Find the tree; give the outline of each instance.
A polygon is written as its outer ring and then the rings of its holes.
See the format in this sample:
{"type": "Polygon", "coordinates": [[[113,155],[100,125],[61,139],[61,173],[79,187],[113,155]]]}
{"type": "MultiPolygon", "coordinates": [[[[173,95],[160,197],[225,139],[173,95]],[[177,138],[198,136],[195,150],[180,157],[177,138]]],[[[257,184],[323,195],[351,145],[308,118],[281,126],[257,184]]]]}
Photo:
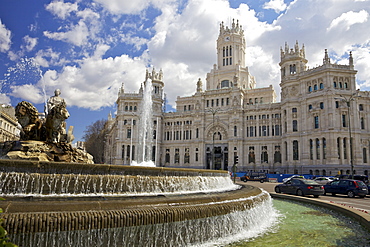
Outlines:
{"type": "Polygon", "coordinates": [[[106,132],[105,127],[107,120],[102,119],[97,121],[86,127],[83,138],[85,141],[85,145],[86,151],[92,155],[93,155],[94,159],[94,163],[104,163],[104,156],[105,138],[106,132]]]}

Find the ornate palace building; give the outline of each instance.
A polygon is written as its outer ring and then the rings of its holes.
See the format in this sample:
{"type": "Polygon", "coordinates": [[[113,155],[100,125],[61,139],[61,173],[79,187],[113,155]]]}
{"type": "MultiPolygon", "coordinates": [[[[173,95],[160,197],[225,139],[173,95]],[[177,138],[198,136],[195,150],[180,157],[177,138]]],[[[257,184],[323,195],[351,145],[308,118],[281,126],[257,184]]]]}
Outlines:
{"type": "Polygon", "coordinates": [[[16,117],[15,116],[15,110],[13,107],[6,105],[0,105],[0,142],[11,141],[19,140],[20,136],[20,130],[18,127],[18,122],[16,117]]]}
{"type": "MultiPolygon", "coordinates": [[[[176,103],[176,112],[164,112],[164,91],[163,71],[146,72],[145,81],[151,78],[153,86],[153,126],[152,159],[157,166],[231,170],[234,163],[238,160],[237,171],[259,171],[283,173],[308,173],[316,175],[350,174],[352,168],[356,174],[367,174],[369,169],[370,143],[370,115],[369,92],[356,90],[356,71],[350,53],[348,65],[340,65],[331,63],[326,50],[323,56],[323,65],[308,70],[304,46],[299,47],[298,42],[291,49],[287,44],[281,51],[281,60],[279,64],[281,68],[281,102],[276,102],[276,94],[272,86],[259,88],[255,79],[245,65],[246,60],[244,31],[238,23],[233,22],[231,28],[220,24],[220,32],[217,41],[217,62],[206,76],[205,89],[200,78],[196,84],[196,93],[187,97],[178,97],[176,103]]],[[[106,162],[113,164],[130,164],[132,160],[136,160],[138,140],[138,131],[137,124],[140,120],[140,106],[143,95],[142,87],[138,93],[125,93],[123,85],[118,94],[116,117],[109,116],[107,127],[108,133],[105,154],[106,162]]]]}

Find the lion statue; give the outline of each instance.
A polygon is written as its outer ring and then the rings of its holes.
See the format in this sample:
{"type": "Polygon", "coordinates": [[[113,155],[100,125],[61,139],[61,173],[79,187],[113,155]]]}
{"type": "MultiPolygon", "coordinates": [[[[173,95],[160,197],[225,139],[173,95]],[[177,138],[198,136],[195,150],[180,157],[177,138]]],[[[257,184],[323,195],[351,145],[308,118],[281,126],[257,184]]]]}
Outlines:
{"type": "Polygon", "coordinates": [[[18,103],[15,110],[15,116],[17,117],[18,121],[22,128],[21,133],[21,140],[41,140],[42,138],[43,127],[43,123],[39,118],[38,114],[38,110],[30,103],[26,101],[21,101],[23,102],[18,103]]]}

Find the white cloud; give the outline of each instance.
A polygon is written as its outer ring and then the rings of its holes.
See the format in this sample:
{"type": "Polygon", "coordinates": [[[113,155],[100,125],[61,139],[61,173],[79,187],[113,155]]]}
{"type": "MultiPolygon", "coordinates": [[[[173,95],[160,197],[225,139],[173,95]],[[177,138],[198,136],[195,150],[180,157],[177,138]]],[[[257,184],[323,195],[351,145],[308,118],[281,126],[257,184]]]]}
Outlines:
{"type": "Polygon", "coordinates": [[[51,39],[58,40],[70,43],[74,45],[79,46],[87,45],[89,40],[94,39],[99,39],[97,36],[100,30],[100,25],[99,21],[100,15],[92,10],[87,8],[78,12],[78,7],[77,3],[73,4],[60,2],[53,2],[45,8],[55,14],[62,19],[66,19],[67,22],[73,22],[67,18],[71,11],[75,12],[77,18],[79,19],[77,23],[72,23],[59,27],[57,32],[44,31],[43,35],[51,39]]]}
{"type": "Polygon", "coordinates": [[[42,103],[44,102],[44,98],[41,90],[37,85],[29,84],[23,84],[25,85],[13,86],[10,87],[12,92],[9,94],[12,96],[23,99],[24,100],[32,102],[37,104],[38,103],[42,103]]]}
{"type": "Polygon", "coordinates": [[[45,50],[40,50],[36,53],[35,58],[35,62],[42,67],[57,66],[61,66],[65,65],[68,61],[62,56],[60,52],[56,52],[54,51],[50,48],[49,48],[45,50]]]}
{"type": "Polygon", "coordinates": [[[8,95],[1,93],[0,94],[0,104],[10,105],[11,101],[11,100],[8,95]]]}
{"type": "Polygon", "coordinates": [[[345,30],[349,30],[351,27],[353,25],[357,23],[362,23],[367,22],[369,14],[368,13],[366,10],[362,10],[358,12],[349,11],[340,15],[340,16],[334,19],[331,23],[328,29],[328,31],[337,27],[344,28],[345,30]]]}
{"type": "Polygon", "coordinates": [[[64,3],[63,0],[61,1],[54,1],[49,4],[46,6],[46,10],[50,11],[52,13],[61,19],[66,19],[72,12],[76,12],[78,10],[78,6],[77,3],[64,3]]]}
{"type": "Polygon", "coordinates": [[[72,44],[77,46],[81,46],[87,44],[89,33],[89,29],[87,25],[83,21],[79,21],[79,23],[71,28],[69,31],[65,32],[54,32],[44,31],[44,35],[49,38],[51,39],[64,41],[72,44]]]}
{"type": "Polygon", "coordinates": [[[3,24],[2,23],[1,18],[0,21],[0,52],[6,52],[10,49],[11,43],[11,31],[7,29],[5,25],[3,24]]]}
{"type": "Polygon", "coordinates": [[[27,34],[24,38],[23,36],[23,41],[25,42],[25,46],[23,46],[24,49],[29,52],[32,51],[37,44],[38,40],[38,38],[33,38],[28,35],[27,34]]]}
{"type": "Polygon", "coordinates": [[[269,2],[264,3],[263,8],[266,9],[272,9],[277,13],[279,13],[283,11],[287,8],[287,6],[284,2],[284,0],[272,0],[269,2]]]}
{"type": "Polygon", "coordinates": [[[146,62],[137,58],[132,59],[125,55],[103,59],[101,57],[108,48],[106,45],[98,46],[94,55],[84,59],[78,66],[66,66],[61,73],[54,70],[48,70],[44,75],[44,82],[46,86],[46,92],[50,94],[57,88],[61,88],[63,96],[66,100],[67,104],[90,109],[97,110],[106,106],[112,106],[116,100],[118,90],[122,83],[125,83],[125,88],[127,92],[132,92],[139,89],[140,83],[144,81],[145,75],[146,62]]]}
{"type": "Polygon", "coordinates": [[[145,9],[150,5],[151,1],[145,0],[126,1],[118,0],[93,0],[96,2],[101,4],[109,11],[114,14],[137,14],[144,10],[145,9]]]}

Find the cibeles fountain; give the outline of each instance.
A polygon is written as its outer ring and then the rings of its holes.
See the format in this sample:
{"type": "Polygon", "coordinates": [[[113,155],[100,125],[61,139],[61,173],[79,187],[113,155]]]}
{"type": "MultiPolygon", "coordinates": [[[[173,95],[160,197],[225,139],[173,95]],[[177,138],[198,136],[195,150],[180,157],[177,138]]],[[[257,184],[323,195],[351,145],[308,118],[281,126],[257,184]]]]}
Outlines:
{"type": "MultiPolygon", "coordinates": [[[[240,186],[233,183],[227,171],[135,166],[125,166],[79,162],[72,158],[67,161],[62,159],[64,155],[56,155],[45,147],[45,160],[33,157],[26,159],[27,153],[31,148],[31,144],[23,147],[23,155],[9,155],[0,160],[0,196],[7,200],[0,202],[0,207],[4,210],[3,225],[7,230],[11,241],[21,246],[191,246],[224,244],[260,234],[275,224],[277,215],[272,205],[272,201],[268,193],[252,186],[240,186]],[[49,161],[47,157],[54,157],[49,161]]],[[[68,145],[68,137],[63,130],[50,132],[42,121],[36,117],[34,110],[29,103],[21,103],[20,122],[23,128],[23,143],[42,142],[46,145],[54,144],[55,149],[68,145]],[[39,140],[43,129],[50,134],[47,140],[39,140]],[[29,116],[22,120],[22,116],[29,116]]],[[[56,104],[65,109],[65,102],[59,98],[56,104]]],[[[60,97],[57,91],[55,96],[60,97]]]]}

